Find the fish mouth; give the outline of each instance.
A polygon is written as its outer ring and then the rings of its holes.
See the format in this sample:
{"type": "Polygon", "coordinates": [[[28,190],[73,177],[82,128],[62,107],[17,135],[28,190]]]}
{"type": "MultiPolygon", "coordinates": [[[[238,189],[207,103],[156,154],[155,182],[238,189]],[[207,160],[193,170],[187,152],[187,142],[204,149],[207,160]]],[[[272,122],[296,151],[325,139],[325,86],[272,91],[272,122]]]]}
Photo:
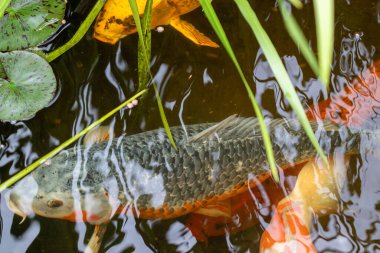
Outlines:
{"type": "Polygon", "coordinates": [[[20,223],[18,224],[21,224],[26,220],[27,216],[27,214],[21,210],[21,208],[16,204],[15,199],[16,197],[10,192],[8,192],[5,197],[6,199],[6,203],[9,209],[17,215],[21,217],[22,219],[20,223]]]}

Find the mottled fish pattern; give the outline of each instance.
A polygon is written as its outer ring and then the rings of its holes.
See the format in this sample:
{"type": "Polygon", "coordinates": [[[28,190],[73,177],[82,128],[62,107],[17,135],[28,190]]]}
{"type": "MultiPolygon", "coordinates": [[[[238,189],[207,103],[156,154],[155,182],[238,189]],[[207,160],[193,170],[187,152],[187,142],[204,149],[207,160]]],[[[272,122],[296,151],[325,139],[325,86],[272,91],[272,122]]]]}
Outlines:
{"type": "MultiPolygon", "coordinates": [[[[100,223],[111,218],[114,214],[125,210],[126,206],[133,207],[135,214],[142,218],[173,218],[194,211],[218,200],[222,200],[248,190],[248,178],[255,179],[251,182],[261,181],[270,176],[267,164],[263,142],[256,118],[245,118],[232,116],[218,124],[211,123],[192,125],[185,127],[172,127],[171,131],[177,144],[177,151],[173,148],[163,129],[149,131],[129,136],[124,136],[87,147],[83,145],[66,150],[50,160],[31,174],[38,185],[38,191],[31,204],[34,212],[43,216],[59,218],[66,218],[76,205],[70,204],[66,211],[59,215],[59,208],[63,208],[69,198],[79,203],[76,207],[85,212],[95,213],[103,219],[86,220],[95,223],[100,223]],[[52,208],[45,205],[60,202],[52,208]]],[[[316,152],[297,120],[276,119],[266,121],[273,145],[276,162],[280,167],[285,167],[316,158],[316,152]]],[[[357,152],[363,136],[372,136],[379,137],[378,133],[360,131],[316,121],[311,123],[317,138],[325,153],[330,154],[337,148],[346,152],[357,152]]],[[[26,212],[15,189],[10,199],[19,210],[26,212]]]]}

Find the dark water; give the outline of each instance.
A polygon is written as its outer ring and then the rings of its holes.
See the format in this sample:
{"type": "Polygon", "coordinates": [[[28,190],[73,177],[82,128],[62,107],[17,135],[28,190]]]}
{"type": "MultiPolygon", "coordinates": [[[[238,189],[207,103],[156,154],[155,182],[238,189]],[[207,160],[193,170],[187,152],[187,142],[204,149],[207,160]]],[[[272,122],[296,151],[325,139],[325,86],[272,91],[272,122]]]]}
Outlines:
{"type": "MultiPolygon", "coordinates": [[[[137,88],[137,36],[130,36],[113,46],[94,41],[89,33],[77,46],[52,63],[59,85],[57,94],[50,106],[42,110],[30,119],[19,122],[0,122],[0,165],[2,182],[19,171],[109,111],[134,94],[137,88]]],[[[247,116],[254,115],[248,97],[236,71],[223,49],[198,48],[168,26],[163,33],[153,32],[152,69],[170,125],[176,125],[219,121],[232,114],[247,116]]],[[[371,155],[351,157],[349,174],[343,188],[339,211],[326,216],[315,216],[312,227],[312,239],[319,252],[380,252],[380,183],[379,160],[371,155]]],[[[185,225],[187,217],[171,220],[139,220],[130,215],[120,215],[111,222],[100,252],[257,252],[260,236],[270,220],[270,213],[251,213],[259,217],[260,223],[236,234],[210,238],[208,245],[198,242],[185,225]]],[[[337,1],[335,48],[331,88],[332,96],[342,90],[345,85],[366,80],[367,71],[379,57],[380,39],[376,10],[376,1],[348,1],[337,1]]],[[[21,219],[10,212],[1,196],[0,219],[1,223],[0,252],[74,252],[83,251],[91,235],[93,227],[85,224],[35,217],[20,224],[21,219]]],[[[244,72],[247,76],[266,117],[290,117],[294,116],[249,28],[232,1],[220,0],[214,3],[244,72]]],[[[323,93],[318,82],[284,29],[280,14],[274,7],[274,1],[251,1],[253,6],[279,52],[301,99],[305,105],[314,105],[323,100],[323,93]]],[[[153,92],[150,92],[142,104],[134,110],[123,109],[108,121],[117,136],[123,133],[131,134],[161,127],[161,123],[153,92]]],[[[312,45],[316,49],[312,4],[307,4],[304,10],[295,13],[312,45]]],[[[215,40],[217,39],[199,9],[183,17],[215,40]]],[[[71,14],[68,18],[69,24],[47,48],[53,47],[72,35],[82,17],[78,14],[71,14]]],[[[373,112],[362,127],[374,129],[380,128],[379,107],[376,103],[370,108],[373,112]]],[[[294,185],[295,176],[282,177],[281,186],[284,192],[289,192],[289,185],[294,185]]],[[[79,10],[83,14],[89,9],[84,4],[79,10]]],[[[373,83],[379,81],[377,76],[372,76],[373,83]]],[[[78,5],[74,1],[71,6],[72,11],[78,5]]]]}

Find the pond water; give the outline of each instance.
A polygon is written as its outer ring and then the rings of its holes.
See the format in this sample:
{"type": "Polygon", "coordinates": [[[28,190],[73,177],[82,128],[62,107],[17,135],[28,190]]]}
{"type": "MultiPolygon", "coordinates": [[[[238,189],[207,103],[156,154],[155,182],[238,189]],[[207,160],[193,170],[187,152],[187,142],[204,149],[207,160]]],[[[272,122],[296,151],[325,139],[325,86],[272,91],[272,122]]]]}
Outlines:
{"type": "MultiPolygon", "coordinates": [[[[50,105],[28,120],[16,122],[0,122],[0,157],[1,181],[6,180],[58,145],[84,128],[134,94],[137,88],[137,36],[133,35],[112,46],[93,40],[90,33],[74,48],[52,63],[59,85],[57,95],[50,105]]],[[[197,47],[169,26],[161,33],[154,31],[152,36],[152,71],[160,93],[170,126],[220,121],[233,114],[248,116],[254,115],[248,96],[233,65],[223,49],[197,47]]],[[[380,39],[377,15],[377,1],[362,0],[358,1],[336,1],[336,22],[335,49],[330,97],[340,106],[329,112],[332,118],[338,118],[345,112],[361,107],[368,108],[364,114],[360,109],[349,123],[366,129],[380,129],[380,119],[378,115],[380,96],[370,93],[367,88],[355,89],[352,85],[377,87],[379,80],[373,65],[379,58],[380,39]],[[344,101],[337,96],[348,84],[356,102],[344,101]],[[358,118],[366,118],[365,122],[358,123],[358,118]]],[[[269,224],[274,205],[279,200],[278,196],[270,200],[260,196],[253,200],[265,207],[260,210],[245,210],[238,219],[241,228],[239,232],[208,238],[208,243],[198,242],[186,225],[188,216],[167,220],[144,220],[123,214],[113,219],[109,226],[100,252],[258,252],[260,236],[269,224]]],[[[338,211],[327,215],[315,215],[311,229],[312,241],[319,252],[380,252],[380,173],[378,169],[379,159],[369,153],[350,157],[348,175],[342,190],[338,211]]],[[[51,219],[37,216],[23,221],[9,210],[2,195],[0,201],[0,252],[74,252],[83,251],[93,231],[93,226],[82,223],[51,219]]],[[[214,4],[245,74],[254,90],[265,117],[290,118],[294,116],[249,28],[231,0],[217,0],[214,4]]],[[[285,31],[279,11],[274,8],[274,1],[250,1],[282,58],[305,108],[318,105],[324,98],[322,89],[301,55],[285,31]]],[[[158,128],[162,126],[153,91],[150,91],[143,102],[134,109],[124,109],[108,121],[116,136],[125,133],[129,135],[158,128]]],[[[79,3],[71,1],[67,25],[53,41],[45,46],[50,48],[62,43],[72,35],[90,6],[83,5],[78,8],[81,15],[71,13],[79,3]]],[[[315,34],[312,5],[308,3],[303,10],[296,12],[297,19],[315,48],[315,34]]],[[[216,41],[216,37],[199,9],[183,17],[216,41]]],[[[296,172],[285,176],[281,173],[281,183],[276,186],[273,182],[264,190],[280,192],[281,196],[290,192],[296,181],[296,172]]]]}

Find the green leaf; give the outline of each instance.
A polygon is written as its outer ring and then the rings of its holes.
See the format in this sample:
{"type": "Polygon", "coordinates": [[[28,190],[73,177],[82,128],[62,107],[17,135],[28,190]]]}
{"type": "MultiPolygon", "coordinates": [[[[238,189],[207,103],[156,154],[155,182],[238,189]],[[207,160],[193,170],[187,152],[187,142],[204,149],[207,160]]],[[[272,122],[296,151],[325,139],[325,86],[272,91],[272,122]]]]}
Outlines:
{"type": "Polygon", "coordinates": [[[0,19],[3,18],[5,10],[8,6],[10,4],[11,0],[2,0],[0,3],[0,19]]]}
{"type": "Polygon", "coordinates": [[[27,51],[15,51],[7,53],[0,53],[0,59],[4,72],[0,71],[0,119],[5,120],[20,120],[33,115],[38,111],[45,107],[50,102],[54,95],[56,88],[56,80],[52,69],[46,60],[42,58],[38,55],[27,51]]]}
{"type": "Polygon", "coordinates": [[[98,0],[96,4],[94,6],[91,11],[82,23],[79,28],[69,41],[60,47],[53,51],[48,54],[45,58],[46,58],[48,62],[50,62],[54,60],[67,51],[79,42],[84,36],[88,30],[91,26],[93,22],[104,5],[106,1],[107,0],[98,0]]]}
{"type": "Polygon", "coordinates": [[[279,179],[274,156],[273,154],[273,150],[269,135],[261,112],[253,93],[247,81],[237,60],[232,48],[221,24],[209,0],[200,0],[201,5],[205,14],[213,28],[234,64],[241,78],[245,87],[254,110],[259,123],[261,132],[262,134],[268,161],[274,180],[278,183],[279,179]]]}
{"type": "Polygon", "coordinates": [[[318,0],[313,2],[314,6],[314,10],[316,22],[317,40],[318,48],[319,70],[321,80],[328,91],[330,77],[331,73],[331,66],[333,57],[334,37],[334,0],[318,0]]]}
{"type": "Polygon", "coordinates": [[[279,55],[270,39],[265,31],[261,25],[255,13],[251,7],[247,0],[235,0],[236,3],[241,13],[248,23],[249,24],[265,55],[279,85],[284,93],[291,106],[295,112],[303,127],[310,140],[318,153],[327,165],[328,164],[327,157],[323,154],[323,150],[321,149],[308,120],[306,114],[298,97],[294,87],[285,68],[279,55]]]}
{"type": "MultiPolygon", "coordinates": [[[[149,79],[153,80],[150,70],[150,61],[151,45],[150,41],[151,33],[150,25],[152,4],[152,0],[148,0],[145,9],[146,13],[144,13],[145,18],[143,18],[144,31],[141,23],[138,8],[136,0],[129,0],[130,5],[133,15],[138,33],[139,37],[139,55],[138,53],[139,61],[138,59],[139,64],[142,62],[141,69],[140,71],[140,64],[139,66],[139,80],[146,78],[143,68],[146,68],[146,70],[149,75],[149,79]],[[145,36],[143,35],[149,33],[149,35],[145,36]],[[140,76],[141,73],[144,76],[140,76]]],[[[171,133],[169,125],[163,109],[162,102],[158,92],[155,84],[153,82],[153,87],[155,91],[155,94],[160,114],[161,119],[163,123],[166,133],[173,147],[177,149],[175,142],[171,133]]],[[[143,83],[140,81],[139,89],[146,87],[147,83],[143,83]]]]}
{"type": "Polygon", "coordinates": [[[149,64],[148,60],[147,51],[146,47],[145,46],[144,39],[141,22],[138,7],[136,1],[137,0],[127,0],[129,1],[132,12],[133,17],[135,22],[138,34],[142,49],[143,59],[145,59],[146,63],[149,64]]]}
{"type": "Polygon", "coordinates": [[[173,147],[177,150],[177,147],[171,133],[170,128],[163,108],[161,99],[155,84],[153,82],[153,86],[155,93],[156,98],[159,111],[164,128],[173,147]]]}
{"type": "Polygon", "coordinates": [[[139,82],[139,86],[138,90],[142,90],[142,89],[146,88],[150,78],[150,69],[151,47],[151,26],[152,4],[153,0],[148,0],[145,7],[144,14],[142,20],[142,25],[143,41],[139,40],[138,45],[138,66],[139,82]],[[145,54],[144,53],[144,49],[141,43],[144,43],[145,47],[145,54]],[[147,59],[145,59],[145,55],[146,56],[147,59]]]}
{"type": "Polygon", "coordinates": [[[311,49],[307,40],[297,22],[293,15],[288,11],[285,5],[284,0],[279,0],[279,6],[284,22],[286,28],[289,34],[295,43],[296,44],[298,45],[301,52],[313,71],[316,76],[319,76],[319,68],[317,59],[315,55],[311,49]]]}
{"type": "Polygon", "coordinates": [[[0,19],[0,51],[10,51],[30,48],[36,46],[44,41],[54,33],[61,24],[64,17],[66,3],[61,0],[31,0],[27,1],[23,0],[12,0],[8,7],[5,10],[4,17],[0,19]]]}
{"type": "Polygon", "coordinates": [[[298,9],[302,9],[303,8],[303,4],[301,0],[289,0],[289,1],[292,5],[298,9]]]}

